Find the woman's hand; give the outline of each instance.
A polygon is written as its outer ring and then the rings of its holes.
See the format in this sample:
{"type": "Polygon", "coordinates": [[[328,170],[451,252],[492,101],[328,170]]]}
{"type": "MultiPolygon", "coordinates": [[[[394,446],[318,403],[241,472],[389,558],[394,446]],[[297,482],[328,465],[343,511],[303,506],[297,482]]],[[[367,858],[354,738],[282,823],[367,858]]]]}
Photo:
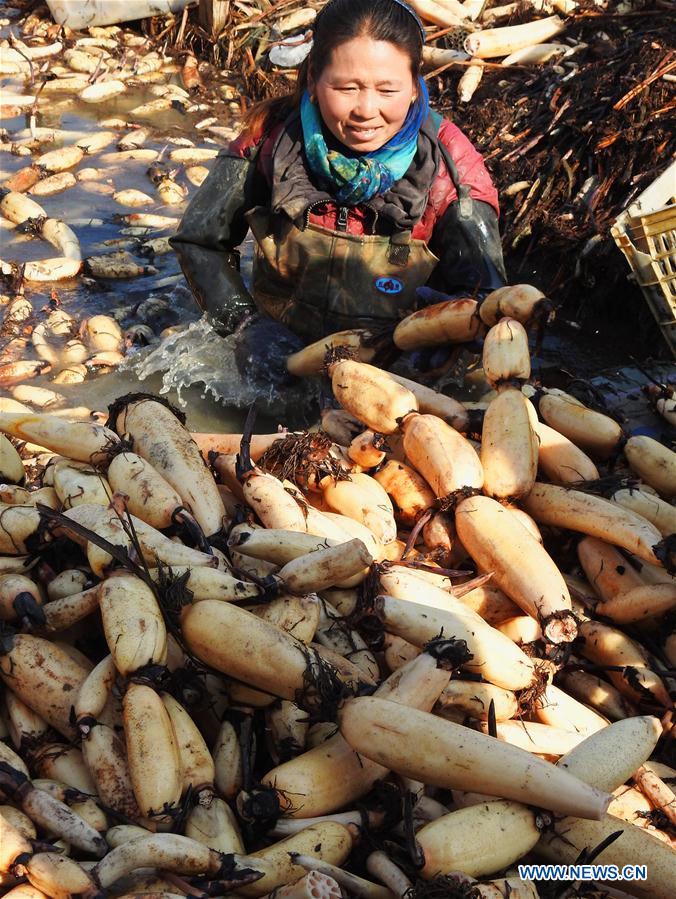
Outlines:
{"type": "Polygon", "coordinates": [[[294,381],[286,366],[286,358],[303,347],[303,341],[282,324],[272,319],[254,313],[233,335],[236,343],[235,350],[235,358],[239,372],[251,382],[264,386],[273,386],[277,388],[294,381]]]}
{"type": "Polygon", "coordinates": [[[421,286],[416,289],[416,294],[422,305],[427,306],[431,305],[451,299],[449,295],[441,291],[436,290],[427,286],[421,286]]]}
{"type": "Polygon", "coordinates": [[[465,299],[468,297],[479,300],[483,298],[486,292],[479,291],[477,296],[474,295],[475,292],[470,293],[466,291],[448,293],[436,290],[425,285],[416,289],[416,294],[422,305],[427,306],[442,302],[459,299],[465,299]]]}

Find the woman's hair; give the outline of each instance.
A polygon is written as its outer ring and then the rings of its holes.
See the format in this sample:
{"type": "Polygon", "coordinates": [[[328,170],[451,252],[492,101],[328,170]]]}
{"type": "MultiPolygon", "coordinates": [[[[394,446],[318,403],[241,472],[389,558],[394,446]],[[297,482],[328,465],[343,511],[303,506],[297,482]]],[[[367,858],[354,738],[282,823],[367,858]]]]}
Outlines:
{"type": "Polygon", "coordinates": [[[417,81],[421,69],[423,41],[422,27],[415,13],[400,0],[330,0],[319,13],[314,25],[312,49],[300,67],[295,90],[290,94],[265,100],[257,104],[244,116],[244,130],[256,138],[287,117],[291,112],[299,107],[301,98],[308,85],[308,71],[312,70],[314,78],[318,78],[329,63],[333,52],[340,45],[358,37],[368,37],[375,41],[385,41],[395,45],[409,56],[413,78],[417,81]]]}

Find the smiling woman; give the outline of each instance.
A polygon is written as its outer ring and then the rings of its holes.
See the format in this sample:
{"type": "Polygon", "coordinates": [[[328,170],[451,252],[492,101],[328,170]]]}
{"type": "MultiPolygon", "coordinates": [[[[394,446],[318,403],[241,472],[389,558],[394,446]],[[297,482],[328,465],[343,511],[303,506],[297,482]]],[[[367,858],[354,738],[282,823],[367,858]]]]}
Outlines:
{"type": "Polygon", "coordinates": [[[386,41],[374,41],[368,37],[361,36],[335,48],[330,64],[325,67],[317,79],[310,73],[308,81],[311,103],[315,93],[323,123],[335,138],[349,148],[362,153],[377,150],[400,131],[418,94],[418,87],[411,71],[410,58],[405,51],[386,41]]]}
{"type": "Polygon", "coordinates": [[[329,0],[316,18],[311,53],[300,68],[295,94],[262,102],[250,111],[244,131],[223,154],[191,203],[172,243],[198,302],[224,334],[234,331],[249,314],[253,319],[238,331],[240,342],[254,351],[240,354],[251,365],[274,366],[279,344],[270,327],[272,318],[280,340],[310,342],[342,329],[390,326],[415,309],[450,297],[482,294],[505,283],[497,219],[497,194],[479,154],[456,126],[430,109],[426,85],[420,74],[425,31],[415,12],[402,0],[329,0]],[[250,228],[256,244],[251,295],[238,272],[236,249],[250,228]],[[264,343],[263,357],[254,350],[264,343]]]}

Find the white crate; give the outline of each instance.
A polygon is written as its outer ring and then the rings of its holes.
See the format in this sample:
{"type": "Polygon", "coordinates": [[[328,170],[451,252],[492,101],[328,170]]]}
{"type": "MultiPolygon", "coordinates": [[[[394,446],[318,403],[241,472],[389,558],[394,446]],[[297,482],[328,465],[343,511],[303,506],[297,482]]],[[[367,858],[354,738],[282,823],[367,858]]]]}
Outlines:
{"type": "Polygon", "coordinates": [[[676,358],[676,162],[674,162],[620,215],[611,229],[615,242],[624,254],[632,270],[632,277],[640,288],[659,326],[672,353],[676,358]]]}

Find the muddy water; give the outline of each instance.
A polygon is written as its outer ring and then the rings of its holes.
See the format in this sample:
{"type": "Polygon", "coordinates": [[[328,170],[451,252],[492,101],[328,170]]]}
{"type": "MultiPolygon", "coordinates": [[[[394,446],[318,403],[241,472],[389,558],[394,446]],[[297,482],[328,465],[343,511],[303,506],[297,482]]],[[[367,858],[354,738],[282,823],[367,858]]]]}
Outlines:
{"type": "MultiPolygon", "coordinates": [[[[162,207],[161,200],[152,206],[135,209],[121,206],[108,196],[90,191],[86,184],[79,183],[75,186],[55,195],[35,198],[50,216],[63,219],[77,234],[84,257],[112,251],[117,247],[105,246],[104,242],[133,236],[125,233],[125,225],[115,222],[114,216],[146,211],[179,218],[183,207],[162,207]]],[[[89,105],[70,100],[63,110],[58,109],[64,101],[56,95],[53,108],[38,112],[36,123],[38,128],[55,129],[55,141],[44,146],[44,152],[76,141],[101,130],[113,130],[98,125],[99,121],[114,117],[124,120],[131,109],[156,98],[148,90],[131,89],[126,93],[105,103],[89,105]]],[[[100,152],[85,158],[74,171],[91,167],[101,170],[101,180],[94,183],[112,186],[116,191],[133,187],[153,197],[154,189],[147,175],[148,162],[125,160],[117,164],[100,162],[100,157],[115,152],[115,141],[100,152]]],[[[137,121],[142,127],[146,123],[157,133],[143,145],[147,148],[167,152],[177,147],[165,138],[193,135],[192,123],[174,111],[137,121]]],[[[2,238],[4,254],[19,262],[45,257],[45,246],[42,241],[16,235],[12,240],[5,231],[2,238]]],[[[95,292],[73,284],[70,291],[62,290],[67,296],[70,312],[80,314],[106,310],[105,292],[101,291],[100,301],[97,306],[95,292]]],[[[0,158],[3,179],[30,164],[30,157],[15,156],[5,150],[0,158]]],[[[28,138],[30,134],[28,116],[2,120],[1,125],[14,137],[28,138]]],[[[173,257],[166,257],[162,262],[164,276],[179,272],[173,257]]],[[[170,231],[147,231],[149,237],[165,235],[170,231]]],[[[118,130],[119,140],[132,129],[118,130]]],[[[127,285],[132,290],[138,290],[137,283],[127,285]]],[[[199,137],[196,143],[206,145],[199,137]]],[[[211,148],[218,149],[218,145],[210,143],[211,148]]],[[[153,287],[149,280],[146,289],[153,287]]]]}
{"type": "MultiPolygon", "coordinates": [[[[152,263],[158,274],[126,280],[96,279],[81,275],[78,279],[54,284],[26,284],[26,293],[40,319],[40,310],[49,308],[51,287],[55,288],[61,306],[78,320],[98,312],[114,315],[124,329],[147,323],[157,335],[166,327],[188,327],[200,317],[173,253],[157,256],[150,260],[138,253],[142,239],[172,235],[173,227],[163,230],[130,228],[118,219],[123,213],[148,212],[179,219],[186,205],[164,207],[147,175],[148,162],[127,160],[118,164],[100,161],[101,156],[115,152],[115,141],[95,155],[85,158],[75,170],[90,166],[101,170],[101,179],[94,183],[107,186],[108,194],[91,192],[91,183],[78,184],[56,195],[35,198],[50,216],[65,221],[77,235],[84,258],[123,249],[142,264],[152,263]],[[158,199],[151,207],[125,208],[112,199],[111,188],[118,190],[134,188],[158,199]],[[149,298],[158,301],[148,309],[149,298]]],[[[117,396],[135,390],[163,393],[186,410],[191,428],[199,430],[231,430],[238,427],[242,416],[234,404],[233,390],[219,391],[196,376],[197,360],[181,350],[180,337],[171,338],[172,356],[162,351],[164,341],[158,336],[148,349],[131,347],[121,370],[93,377],[79,385],[58,385],[68,407],[84,406],[102,411],[117,396]],[[163,373],[152,360],[147,369],[141,365],[144,357],[156,351],[165,361],[163,373]]],[[[111,117],[133,120],[128,115],[133,108],[156,98],[150,89],[134,88],[105,103],[92,105],[59,96],[39,111],[34,125],[55,130],[55,141],[43,147],[46,152],[106,128],[98,123],[111,117]]],[[[170,151],[178,146],[176,139],[188,138],[198,146],[219,149],[223,144],[196,130],[193,125],[208,114],[206,110],[185,115],[173,109],[134,121],[153,132],[144,147],[160,151],[165,162],[170,151]]],[[[43,241],[4,227],[0,232],[0,258],[19,263],[51,257],[56,251],[43,241]]],[[[0,181],[29,164],[30,158],[10,154],[9,143],[0,146],[0,181]]],[[[28,115],[0,121],[10,141],[30,136],[28,115]]],[[[21,83],[8,77],[1,81],[8,91],[22,93],[21,83]]],[[[176,166],[178,181],[189,189],[189,197],[197,190],[183,175],[182,166],[176,166]]],[[[52,387],[48,375],[31,380],[35,386],[52,387]]],[[[210,332],[214,354],[221,338],[210,332]]],[[[228,113],[220,115],[220,126],[228,124],[228,113]]],[[[131,130],[122,129],[118,139],[131,130]]],[[[235,369],[230,380],[237,380],[235,369]]]]}
{"type": "MultiPolygon", "coordinates": [[[[186,205],[163,207],[147,174],[148,161],[100,162],[101,155],[115,153],[115,142],[77,166],[101,169],[101,183],[118,190],[135,188],[158,199],[152,206],[135,209],[120,206],[109,193],[95,193],[81,183],[57,195],[36,198],[50,216],[64,220],[76,232],[84,257],[125,249],[141,263],[153,262],[158,274],[126,280],[106,280],[80,276],[76,281],[54,284],[61,306],[78,320],[98,312],[114,315],[124,328],[148,323],[157,336],[148,348],[131,348],[124,363],[118,371],[93,377],[80,385],[58,385],[68,407],[82,406],[103,410],[116,396],[136,390],[162,393],[185,409],[191,429],[221,431],[240,430],[244,408],[257,398],[263,414],[258,427],[268,430],[281,423],[293,426],[308,423],[307,387],[298,388],[282,399],[272,384],[261,387],[242,380],[235,364],[232,340],[219,338],[201,318],[172,253],[145,260],[139,253],[141,239],[171,235],[173,228],[154,231],[128,228],[115,217],[137,211],[180,218],[186,205]],[[179,330],[167,337],[158,336],[167,326],[179,330]],[[299,412],[304,399],[306,412],[299,412]]],[[[608,322],[602,322],[599,330],[581,332],[572,325],[559,323],[549,330],[540,356],[534,360],[533,373],[549,385],[566,380],[569,373],[587,379],[606,369],[603,391],[612,405],[626,402],[647,381],[640,371],[626,368],[632,343],[608,322]]],[[[100,121],[114,117],[126,120],[133,108],[156,97],[150,88],[137,87],[103,104],[89,105],[58,95],[38,112],[35,125],[61,132],[46,151],[106,128],[100,121]]],[[[182,137],[193,141],[197,146],[217,149],[224,144],[194,127],[211,112],[207,109],[185,115],[174,109],[135,121],[153,132],[145,147],[161,151],[164,162],[182,137]]],[[[0,231],[1,259],[22,263],[55,255],[44,241],[4,228],[0,231]]],[[[11,155],[6,144],[0,146],[0,180],[29,164],[31,158],[11,155]]],[[[49,306],[51,285],[28,284],[25,290],[36,311],[49,306]]],[[[27,115],[0,122],[12,140],[30,135],[27,115]]],[[[237,127],[226,104],[218,104],[219,126],[237,127]]],[[[656,426],[654,418],[645,419],[643,401],[635,425],[649,430],[656,426]]],[[[251,242],[246,243],[242,256],[245,277],[251,261],[251,242]]],[[[2,81],[11,92],[22,93],[21,82],[8,77],[2,81]]],[[[180,166],[176,166],[177,180],[195,194],[180,166]]],[[[33,381],[38,386],[51,387],[48,375],[33,381]]],[[[466,395],[456,384],[449,392],[466,395]]]]}

